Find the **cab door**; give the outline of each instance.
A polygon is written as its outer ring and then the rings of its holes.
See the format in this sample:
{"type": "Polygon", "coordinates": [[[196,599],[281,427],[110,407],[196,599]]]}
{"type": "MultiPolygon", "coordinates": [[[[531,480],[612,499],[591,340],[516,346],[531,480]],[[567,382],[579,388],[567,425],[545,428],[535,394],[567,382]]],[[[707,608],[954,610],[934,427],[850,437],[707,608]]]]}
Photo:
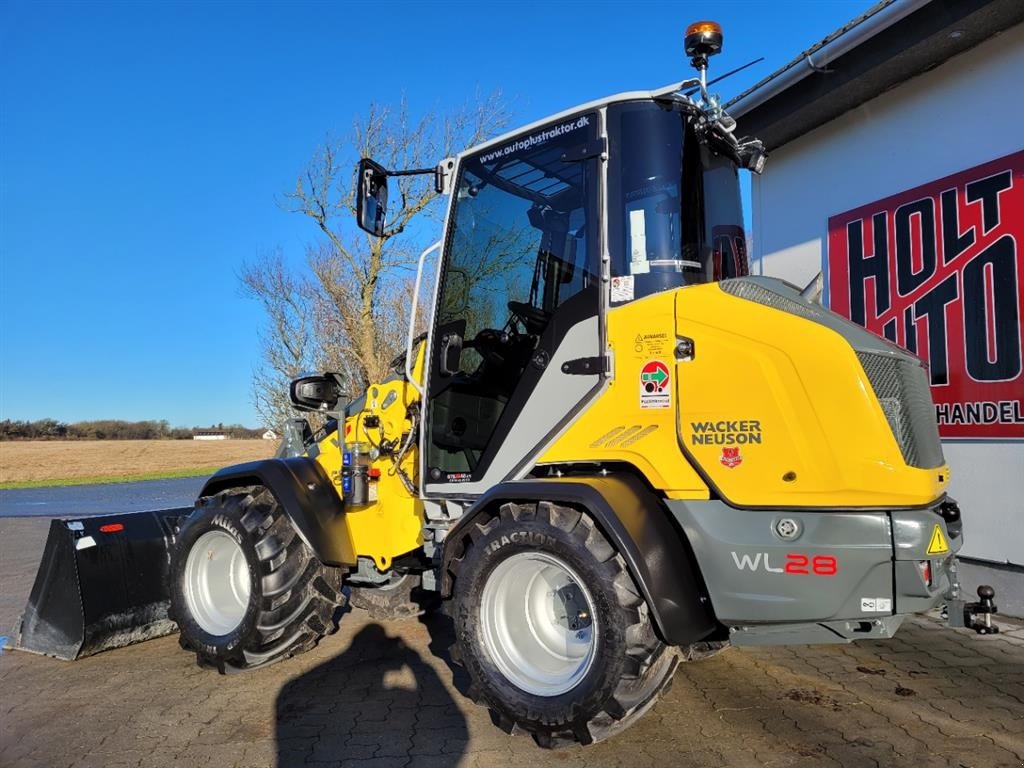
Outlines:
{"type": "Polygon", "coordinates": [[[426,390],[423,479],[426,495],[475,496],[496,483],[526,474],[537,456],[599,386],[601,373],[595,362],[600,356],[599,153],[598,114],[587,112],[462,157],[454,193],[438,289],[426,390]]]}

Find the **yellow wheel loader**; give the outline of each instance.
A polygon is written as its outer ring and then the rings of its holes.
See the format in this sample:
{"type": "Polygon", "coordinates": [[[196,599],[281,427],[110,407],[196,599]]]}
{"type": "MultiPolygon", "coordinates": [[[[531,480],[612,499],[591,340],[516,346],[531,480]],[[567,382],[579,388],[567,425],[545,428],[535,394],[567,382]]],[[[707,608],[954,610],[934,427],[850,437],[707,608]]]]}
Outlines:
{"type": "MultiPolygon", "coordinates": [[[[811,294],[776,279],[749,276],[737,170],[761,171],[766,156],[759,141],[734,137],[735,124],[707,91],[706,60],[722,45],[718,25],[703,22],[688,29],[686,48],[701,76],[660,90],[626,93],[581,106],[472,148],[428,171],[449,200],[443,238],[421,256],[414,294],[434,296],[428,334],[409,340],[392,376],[346,404],[338,375],[303,376],[290,385],[293,404],[328,418],[316,434],[305,422],[294,423],[278,458],[226,468],[209,479],[194,510],[172,514],[166,594],[184,646],[221,671],[251,668],[302,652],[330,631],[345,587],[378,618],[410,616],[443,600],[456,628],[452,657],[468,671],[474,698],[491,709],[498,724],[530,732],[542,746],[599,741],[628,726],[652,706],[681,661],[701,659],[727,646],[847,642],[891,637],[907,616],[947,603],[952,622],[991,632],[992,595],[966,607],[959,599],[955,556],[963,541],[959,508],[945,493],[948,480],[925,371],[919,359],[821,307],[811,294]],[[425,263],[437,252],[436,285],[424,285],[425,263]]],[[[356,177],[359,225],[373,236],[384,231],[389,176],[424,170],[387,169],[365,158],[356,177]]]]}

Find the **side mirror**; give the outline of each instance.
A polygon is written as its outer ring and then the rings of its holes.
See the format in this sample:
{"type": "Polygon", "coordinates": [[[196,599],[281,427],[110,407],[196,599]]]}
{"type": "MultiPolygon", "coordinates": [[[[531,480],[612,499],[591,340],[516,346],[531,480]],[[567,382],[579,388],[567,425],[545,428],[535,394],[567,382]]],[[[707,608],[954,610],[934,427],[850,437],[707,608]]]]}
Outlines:
{"type": "Polygon", "coordinates": [[[382,236],[385,228],[388,193],[387,170],[369,158],[362,158],[358,165],[356,183],[356,205],[358,226],[365,231],[378,237],[382,236]]]}
{"type": "Polygon", "coordinates": [[[341,385],[336,375],[330,374],[305,376],[295,379],[290,383],[289,392],[290,401],[297,410],[317,411],[334,409],[343,396],[341,385]]]}

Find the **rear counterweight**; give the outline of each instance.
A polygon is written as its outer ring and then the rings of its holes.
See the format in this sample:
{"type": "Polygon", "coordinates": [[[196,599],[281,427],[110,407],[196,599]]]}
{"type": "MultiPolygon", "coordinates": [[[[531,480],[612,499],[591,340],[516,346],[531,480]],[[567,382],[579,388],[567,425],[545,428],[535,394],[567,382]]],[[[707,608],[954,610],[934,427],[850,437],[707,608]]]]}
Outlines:
{"type": "MultiPolygon", "coordinates": [[[[821,624],[848,623],[854,631],[872,631],[892,618],[933,608],[952,592],[955,581],[955,555],[963,540],[958,526],[949,526],[934,509],[881,511],[740,509],[715,501],[667,501],[667,505],[687,535],[704,578],[717,620],[730,627],[783,626],[792,623],[821,624]]],[[[835,640],[850,639],[840,634],[835,640]]]]}

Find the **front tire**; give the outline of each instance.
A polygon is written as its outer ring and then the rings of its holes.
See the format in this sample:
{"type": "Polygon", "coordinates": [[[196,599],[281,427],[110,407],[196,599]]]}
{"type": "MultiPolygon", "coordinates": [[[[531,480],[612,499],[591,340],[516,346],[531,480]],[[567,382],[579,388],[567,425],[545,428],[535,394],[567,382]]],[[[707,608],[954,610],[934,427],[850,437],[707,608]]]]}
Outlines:
{"type": "Polygon", "coordinates": [[[296,532],[289,519],[268,489],[259,486],[223,491],[213,496],[201,498],[179,531],[170,564],[170,616],[179,624],[181,646],[195,651],[200,666],[213,666],[223,673],[259,667],[308,650],[335,627],[332,615],[344,602],[340,569],[324,566],[296,532]]]}
{"type": "Polygon", "coordinates": [[[679,661],[677,650],[663,644],[654,631],[648,607],[623,560],[588,515],[572,508],[544,502],[537,504],[504,504],[497,516],[474,522],[450,566],[455,579],[453,609],[456,637],[452,658],[465,666],[471,680],[471,696],[492,710],[496,723],[509,731],[520,729],[531,733],[539,745],[550,748],[576,742],[587,744],[605,739],[629,726],[647,711],[670,682],[679,661]]]}

